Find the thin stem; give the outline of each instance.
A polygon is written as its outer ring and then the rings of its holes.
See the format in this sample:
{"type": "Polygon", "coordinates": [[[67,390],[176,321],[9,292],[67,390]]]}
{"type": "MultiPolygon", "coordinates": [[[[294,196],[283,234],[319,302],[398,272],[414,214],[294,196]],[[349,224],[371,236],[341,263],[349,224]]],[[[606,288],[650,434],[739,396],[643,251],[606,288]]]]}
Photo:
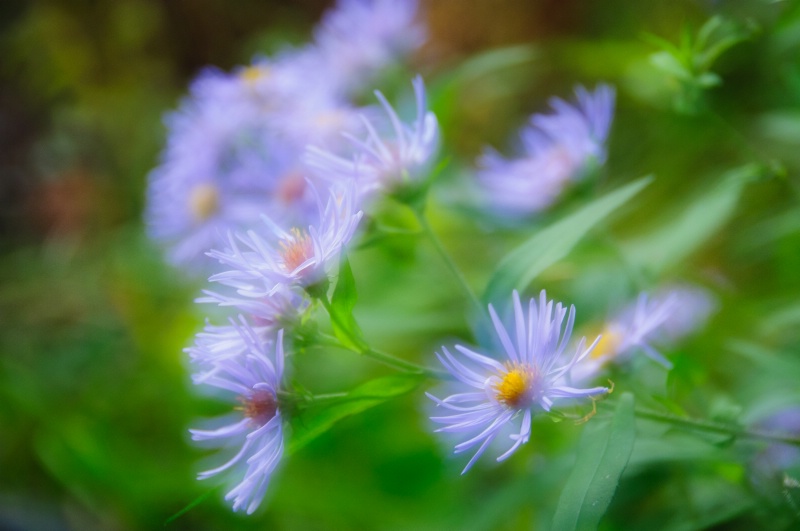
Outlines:
{"type": "Polygon", "coordinates": [[[456,279],[459,285],[466,296],[476,308],[479,316],[486,312],[485,308],[469,285],[460,269],[456,265],[438,237],[433,231],[426,217],[421,210],[413,209],[418,221],[422,227],[423,231],[447,267],[456,279]]]}
{"type": "Polygon", "coordinates": [[[393,368],[409,373],[422,375],[436,379],[450,379],[450,375],[444,371],[427,367],[410,362],[385,352],[374,349],[368,346],[360,346],[363,341],[353,336],[347,327],[340,322],[337,314],[333,312],[331,304],[326,295],[318,297],[318,298],[334,323],[337,324],[340,330],[347,334],[352,343],[358,347],[356,349],[344,344],[334,337],[323,335],[322,337],[327,345],[339,347],[371,358],[393,368]]]}
{"type": "Polygon", "coordinates": [[[636,409],[635,414],[641,418],[707,432],[725,434],[737,437],[742,437],[792,445],[795,446],[800,446],[800,437],[783,434],[767,432],[759,430],[746,429],[711,421],[682,417],[676,415],[661,413],[646,410],[636,409]]]}

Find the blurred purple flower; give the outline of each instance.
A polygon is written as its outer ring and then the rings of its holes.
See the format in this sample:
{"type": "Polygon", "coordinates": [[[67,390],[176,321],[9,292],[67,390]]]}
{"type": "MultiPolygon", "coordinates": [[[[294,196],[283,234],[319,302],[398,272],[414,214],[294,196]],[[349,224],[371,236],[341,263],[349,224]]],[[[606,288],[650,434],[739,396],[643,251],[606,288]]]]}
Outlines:
{"type": "Polygon", "coordinates": [[[320,177],[334,182],[344,180],[355,179],[363,196],[379,189],[394,191],[405,186],[416,184],[425,176],[437,148],[439,132],[435,115],[427,110],[424,82],[418,75],[413,81],[416,103],[416,119],[412,125],[405,125],[381,92],[375,92],[388,117],[391,133],[380,133],[373,122],[361,116],[368,134],[364,141],[346,133],[356,147],[358,153],[350,160],[314,146],[308,147],[306,161],[311,168],[315,168],[320,177]]]}
{"type": "Polygon", "coordinates": [[[334,9],[326,13],[315,32],[315,41],[323,61],[328,83],[344,93],[356,92],[371,81],[376,74],[423,44],[426,32],[416,21],[418,6],[417,0],[340,0],[334,9]]]}
{"type": "Polygon", "coordinates": [[[570,182],[580,177],[592,161],[601,164],[605,162],[606,154],[605,142],[609,132],[614,110],[614,88],[600,84],[593,93],[580,86],[576,87],[577,104],[571,104],[559,98],[552,98],[550,103],[555,112],[548,115],[534,114],[520,133],[523,150],[522,156],[509,160],[504,158],[493,149],[487,149],[479,160],[480,169],[477,175],[482,201],[486,201],[486,207],[504,215],[523,216],[543,210],[552,204],[570,182]]]}
{"type": "Polygon", "coordinates": [[[666,368],[671,369],[672,363],[653,347],[653,344],[669,345],[675,342],[703,326],[715,308],[715,300],[709,292],[699,287],[686,285],[673,285],[660,290],[651,298],[645,293],[641,293],[635,302],[627,305],[606,323],[602,332],[602,337],[586,362],[569,373],[569,380],[574,383],[584,381],[599,374],[608,363],[624,361],[639,349],[646,355],[666,368]]]}
{"type": "Polygon", "coordinates": [[[271,330],[290,327],[298,321],[309,305],[309,300],[305,295],[296,291],[285,285],[279,285],[267,296],[258,295],[254,296],[249,292],[245,291],[241,294],[228,294],[220,293],[210,290],[203,290],[205,296],[197,298],[195,302],[216,304],[222,307],[233,307],[249,316],[260,329],[271,330]]]}
{"type": "Polygon", "coordinates": [[[240,355],[223,355],[210,351],[210,346],[197,344],[193,361],[200,362],[201,372],[194,377],[195,383],[208,385],[236,394],[241,406],[235,408],[243,414],[241,419],[231,424],[212,430],[190,429],[193,441],[213,441],[220,445],[241,445],[240,450],[228,461],[219,467],[200,473],[197,479],[205,479],[230,469],[237,470],[234,474],[242,479],[226,494],[225,499],[232,502],[234,511],[244,509],[249,515],[257,509],[264,496],[272,474],[280,460],[284,450],[282,419],[278,395],[284,367],[283,331],[278,331],[276,343],[266,341],[241,317],[240,324],[233,323],[233,330],[239,337],[238,341],[229,334],[229,342],[237,342],[245,348],[240,355]],[[271,358],[274,348],[274,363],[271,358]]]}
{"type": "Polygon", "coordinates": [[[267,298],[287,287],[297,286],[305,288],[326,279],[328,270],[337,259],[343,246],[349,242],[355,231],[363,214],[358,208],[353,182],[330,187],[328,201],[323,206],[322,199],[317,198],[318,214],[316,219],[307,229],[296,227],[286,230],[267,216],[262,217],[271,233],[266,238],[251,229],[244,234],[228,235],[229,247],[223,251],[213,250],[208,254],[230,269],[212,276],[208,280],[235,288],[238,294],[249,299],[267,298]]]}
{"type": "Polygon", "coordinates": [[[575,317],[575,307],[566,308],[547,300],[545,291],[541,292],[538,306],[535,299],[530,299],[527,312],[523,309],[518,292],[513,292],[514,317],[513,339],[491,305],[489,309],[497,336],[503,347],[505,359],[501,362],[460,345],[454,347],[465,359],[460,360],[444,347],[437,356],[446,369],[459,381],[457,392],[443,399],[427,394],[438,405],[455,413],[444,416],[432,416],[430,420],[445,426],[435,431],[448,433],[463,434],[467,439],[455,446],[455,454],[479,447],[462,472],[466,473],[494,440],[503,432],[508,432],[509,424],[521,419],[519,427],[514,427],[509,437],[514,443],[496,459],[501,462],[529,440],[532,414],[538,410],[550,411],[555,400],[563,398],[589,398],[609,393],[606,387],[580,389],[558,384],[558,380],[586,356],[595,345],[585,348],[586,338],[581,340],[573,356],[565,360],[562,356],[570,339],[575,317]]]}
{"type": "Polygon", "coordinates": [[[314,198],[307,185],[308,176],[301,160],[306,142],[314,142],[331,147],[348,145],[341,137],[341,131],[359,131],[360,124],[353,107],[330,94],[322,80],[314,78],[320,68],[309,68],[317,60],[312,52],[292,50],[271,61],[263,59],[229,74],[212,69],[205,70],[192,84],[189,95],[177,111],[167,116],[168,140],[160,165],[150,173],[146,217],[149,234],[167,248],[170,261],[180,265],[196,265],[203,253],[220,244],[229,231],[250,229],[265,212],[276,220],[303,223],[314,206],[314,198]]]}

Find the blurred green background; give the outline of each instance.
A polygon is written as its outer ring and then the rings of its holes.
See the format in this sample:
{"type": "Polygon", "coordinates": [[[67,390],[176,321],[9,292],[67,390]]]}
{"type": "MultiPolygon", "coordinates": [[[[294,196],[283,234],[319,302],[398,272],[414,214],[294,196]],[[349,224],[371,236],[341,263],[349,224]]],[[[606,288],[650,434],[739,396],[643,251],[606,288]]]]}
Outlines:
{"type": "MultiPolygon", "coordinates": [[[[3,0],[0,11],[0,530],[154,530],[212,487],[194,480],[206,454],[188,441],[187,427],[228,407],[192,390],[183,351],[209,311],[191,303],[202,286],[163,263],[160,251],[145,238],[141,216],[147,172],[156,165],[165,139],[162,114],[176,107],[190,80],[207,64],[227,69],[290,43],[304,43],[329,2],[306,0],[291,2],[198,0],[3,0]]],[[[591,233],[567,259],[547,270],[534,285],[576,305],[585,326],[642,290],[677,278],[704,284],[718,295],[721,309],[704,331],[667,353],[677,365],[667,378],[661,369],[636,365],[637,379],[619,375],[641,399],[659,402],[679,413],[751,425],[786,407],[800,407],[800,181],[800,3],[793,1],[623,1],[428,0],[421,3],[430,38],[412,63],[425,77],[451,163],[434,195],[433,224],[473,284],[482,288],[493,265],[523,236],[510,230],[492,232],[451,196],[485,143],[506,151],[529,113],[546,111],[549,95],[569,96],[575,84],[613,83],[619,100],[603,177],[573,191],[529,230],[562,217],[595,195],[652,172],[657,180],[609,223],[591,233]],[[678,45],[716,14],[728,22],[721,31],[737,42],[687,74],[672,64],[658,38],[678,45]]],[[[430,433],[421,390],[344,420],[286,460],[271,484],[265,510],[250,518],[232,514],[218,490],[168,525],[167,529],[547,529],[582,427],[539,421],[532,441],[503,466],[485,465],[460,478],[460,465],[430,433]]],[[[689,434],[642,422],[631,461],[602,526],[608,529],[779,529],[800,526],[800,493],[777,472],[757,468],[765,444],[689,434]]],[[[471,339],[461,301],[431,249],[411,238],[398,237],[387,246],[355,252],[351,258],[361,298],[356,313],[374,343],[417,362],[433,363],[433,350],[453,338],[471,339]]],[[[345,353],[310,349],[293,360],[298,383],[320,392],[342,390],[391,371],[345,353]]]]}

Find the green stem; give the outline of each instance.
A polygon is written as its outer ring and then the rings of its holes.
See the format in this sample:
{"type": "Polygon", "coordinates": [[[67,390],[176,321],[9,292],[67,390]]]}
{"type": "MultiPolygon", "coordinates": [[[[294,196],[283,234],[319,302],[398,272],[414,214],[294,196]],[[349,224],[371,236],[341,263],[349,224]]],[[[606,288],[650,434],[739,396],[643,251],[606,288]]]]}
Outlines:
{"type": "Polygon", "coordinates": [[[783,434],[741,428],[721,423],[705,420],[682,417],[675,415],[637,409],[635,415],[641,418],[674,425],[681,427],[714,433],[724,434],[738,437],[742,437],[792,445],[800,447],[800,437],[783,434]]]}
{"type": "Polygon", "coordinates": [[[466,279],[460,269],[456,265],[438,237],[434,232],[422,210],[413,209],[419,223],[428,239],[436,250],[442,260],[453,275],[467,298],[471,301],[477,311],[477,315],[481,315],[487,312],[485,308],[469,285],[466,279]]]}
{"type": "MultiPolygon", "coordinates": [[[[436,379],[451,379],[450,375],[446,372],[441,370],[430,368],[407,361],[388,353],[377,350],[367,346],[361,347],[354,349],[342,343],[335,338],[328,336],[323,336],[329,346],[336,346],[371,358],[395,369],[409,373],[422,375],[436,379]]],[[[343,332],[347,333],[349,338],[354,345],[358,345],[363,342],[350,334],[347,327],[340,322],[337,314],[333,312],[332,307],[327,295],[317,297],[326,310],[332,321],[336,323],[343,332]]]]}

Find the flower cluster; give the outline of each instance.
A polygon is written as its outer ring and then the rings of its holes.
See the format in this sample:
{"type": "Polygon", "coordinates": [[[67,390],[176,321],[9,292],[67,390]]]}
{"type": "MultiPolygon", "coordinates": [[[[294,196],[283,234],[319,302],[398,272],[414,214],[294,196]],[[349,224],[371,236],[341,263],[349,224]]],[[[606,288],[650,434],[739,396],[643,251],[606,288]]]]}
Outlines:
{"type": "MultiPolygon", "coordinates": [[[[200,479],[230,473],[232,486],[226,495],[235,510],[256,511],[283,455],[287,419],[316,399],[310,391],[301,393],[283,381],[285,359],[291,365],[293,341],[342,347],[416,374],[443,375],[452,382],[445,394],[428,394],[437,412],[430,417],[439,432],[458,438],[454,453],[472,452],[464,473],[494,444],[502,447],[496,460],[505,460],[531,439],[535,414],[555,412],[560,403],[603,398],[613,387],[583,385],[601,374],[605,366],[639,349],[666,366],[670,364],[652,345],[674,342],[704,321],[714,305],[708,295],[695,288],[673,288],[652,298],[644,296],[610,320],[601,338],[572,341],[576,311],[546,297],[526,301],[514,290],[509,320],[487,305],[496,343],[490,347],[444,346],[436,355],[446,371],[423,367],[368,348],[351,312],[356,298],[348,269],[343,267],[331,299],[329,295],[345,248],[354,249],[375,196],[384,195],[415,215],[439,253],[447,257],[426,219],[423,207],[440,141],[439,121],[429,107],[423,77],[413,77],[413,111],[402,118],[380,90],[373,91],[379,105],[358,108],[355,98],[382,70],[423,43],[424,31],[416,22],[416,1],[342,0],[337,8],[326,14],[310,45],[258,60],[229,74],[210,69],[198,76],[178,110],[166,118],[170,137],[159,167],[151,173],[146,219],[151,236],[166,246],[170,261],[196,271],[201,256],[213,287],[195,300],[235,312],[226,325],[207,324],[187,352],[195,371],[194,382],[231,395],[238,405],[227,422],[208,429],[191,429],[192,439],[239,449],[222,465],[199,474],[200,479]],[[312,321],[327,310],[334,333],[327,335],[312,321]]],[[[553,115],[535,115],[521,134],[525,153],[510,161],[490,150],[479,160],[480,209],[527,217],[554,202],[569,183],[581,178],[592,163],[604,163],[615,98],[613,89],[602,84],[592,92],[577,87],[577,104],[552,99],[553,115]]]]}
{"type": "MultiPolygon", "coordinates": [[[[364,146],[355,146],[345,140],[342,133],[363,134],[363,116],[372,110],[358,109],[350,97],[383,70],[424,43],[424,31],[416,22],[416,1],[346,0],[326,15],[311,45],[285,51],[272,58],[258,57],[251,65],[226,73],[209,68],[196,79],[179,109],[166,117],[169,139],[160,164],[150,175],[146,217],[149,234],[167,248],[169,260],[178,265],[208,271],[214,265],[203,258],[208,249],[224,244],[228,232],[248,230],[267,211],[272,219],[303,225],[314,209],[313,185],[324,195],[328,182],[308,172],[303,160],[307,144],[319,145],[341,157],[357,156],[364,146]]],[[[424,106],[424,90],[419,79],[414,87],[424,106]]],[[[382,142],[368,125],[371,141],[382,142]]],[[[383,104],[395,119],[393,109],[382,99],[383,104]]],[[[422,163],[419,153],[413,163],[422,163]]]]}

